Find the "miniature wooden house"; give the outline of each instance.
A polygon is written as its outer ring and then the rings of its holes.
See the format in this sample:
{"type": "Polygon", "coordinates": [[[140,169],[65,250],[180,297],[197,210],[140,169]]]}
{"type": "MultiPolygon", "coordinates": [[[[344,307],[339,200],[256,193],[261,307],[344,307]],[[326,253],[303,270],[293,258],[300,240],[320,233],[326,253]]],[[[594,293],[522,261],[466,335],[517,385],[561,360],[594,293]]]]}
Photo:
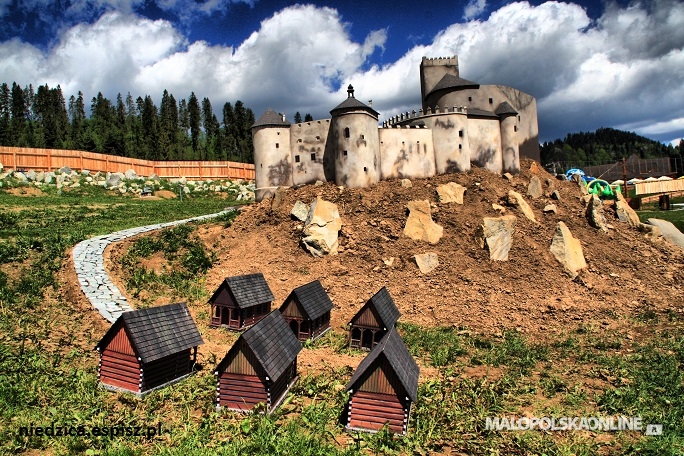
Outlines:
{"type": "Polygon", "coordinates": [[[258,403],[264,403],[269,414],[282,402],[290,388],[297,381],[297,356],[302,348],[301,344],[292,332],[279,311],[275,310],[242,334],[216,368],[215,373],[217,377],[217,408],[225,407],[231,410],[242,411],[252,410],[258,403]]]}
{"type": "Polygon", "coordinates": [[[329,297],[318,280],[317,280],[294,289],[281,306],[280,311],[293,332],[297,336],[299,340],[315,339],[321,336],[325,332],[330,329],[330,315],[333,304],[329,297]]]}
{"type": "Polygon", "coordinates": [[[96,347],[100,355],[100,361],[98,367],[98,380],[105,388],[116,391],[121,390],[133,392],[140,396],[179,380],[189,375],[196,360],[197,348],[203,341],[185,303],[178,303],[151,308],[125,312],[115,321],[96,347]]]}
{"type": "Polygon", "coordinates": [[[240,330],[255,324],[267,315],[271,310],[271,305],[274,297],[262,273],[245,275],[225,278],[209,300],[211,307],[211,326],[223,326],[235,330],[240,330]]]}
{"type": "Polygon", "coordinates": [[[356,314],[349,323],[350,327],[349,339],[351,348],[364,349],[371,349],[380,341],[387,331],[395,326],[396,322],[401,315],[387,289],[383,287],[372,297],[367,302],[356,314]]]}
{"type": "Polygon", "coordinates": [[[401,339],[395,328],[391,328],[360,364],[346,387],[350,394],[347,406],[347,414],[346,429],[376,432],[386,424],[393,433],[406,435],[412,403],[416,401],[419,368],[401,339]]]}

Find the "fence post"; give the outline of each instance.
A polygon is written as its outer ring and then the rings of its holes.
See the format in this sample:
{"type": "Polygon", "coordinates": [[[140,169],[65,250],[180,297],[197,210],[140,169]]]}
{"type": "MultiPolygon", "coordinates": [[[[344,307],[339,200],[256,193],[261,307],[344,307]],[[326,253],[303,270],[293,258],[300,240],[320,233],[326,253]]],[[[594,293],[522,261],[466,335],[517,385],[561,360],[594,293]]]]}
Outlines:
{"type": "Polygon", "coordinates": [[[18,171],[17,162],[17,157],[16,148],[13,148],[12,153],[13,151],[13,169],[16,171],[18,171]]]}

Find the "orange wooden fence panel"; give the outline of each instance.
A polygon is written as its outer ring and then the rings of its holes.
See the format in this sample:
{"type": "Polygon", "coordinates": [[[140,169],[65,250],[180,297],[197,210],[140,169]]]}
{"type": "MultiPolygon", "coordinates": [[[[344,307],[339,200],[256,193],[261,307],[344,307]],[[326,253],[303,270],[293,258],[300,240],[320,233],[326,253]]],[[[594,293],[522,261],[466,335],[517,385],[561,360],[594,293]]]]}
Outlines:
{"type": "Polygon", "coordinates": [[[255,169],[253,164],[225,161],[154,161],[82,151],[12,147],[0,146],[0,162],[7,168],[18,170],[29,170],[46,171],[58,169],[67,166],[73,169],[82,170],[108,172],[124,172],[132,168],[140,176],[148,176],[154,173],[163,178],[172,178],[185,177],[189,179],[238,179],[253,180],[255,176],[255,169]]]}

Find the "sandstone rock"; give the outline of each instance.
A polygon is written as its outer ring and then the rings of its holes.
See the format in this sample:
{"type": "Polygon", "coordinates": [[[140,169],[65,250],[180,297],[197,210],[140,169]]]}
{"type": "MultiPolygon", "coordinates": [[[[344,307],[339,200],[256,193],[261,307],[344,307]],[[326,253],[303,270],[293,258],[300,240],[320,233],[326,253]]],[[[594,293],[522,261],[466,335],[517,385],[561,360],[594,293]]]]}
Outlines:
{"type": "Polygon", "coordinates": [[[617,195],[617,199],[615,205],[616,214],[619,220],[626,223],[633,228],[637,228],[641,223],[639,217],[636,212],[632,209],[624,198],[622,194],[618,192],[617,195]]]}
{"type": "Polygon", "coordinates": [[[535,161],[533,161],[530,167],[530,172],[534,174],[538,174],[540,171],[540,165],[535,161]]]}
{"type": "Polygon", "coordinates": [[[466,188],[454,182],[450,182],[443,185],[438,186],[436,190],[438,194],[440,202],[444,203],[448,203],[453,202],[459,204],[463,204],[463,198],[466,188]]]}
{"type": "Polygon", "coordinates": [[[72,171],[73,171],[70,167],[66,166],[63,167],[59,169],[59,173],[65,175],[71,175],[72,171]]]}
{"type": "Polygon", "coordinates": [[[317,180],[314,184],[314,186],[320,186],[324,185],[324,182],[319,180],[317,180]]]}
{"type": "Polygon", "coordinates": [[[124,173],[125,178],[129,180],[137,179],[138,177],[137,173],[134,170],[130,169],[124,173]]]}
{"type": "Polygon", "coordinates": [[[603,208],[603,204],[598,196],[594,194],[591,198],[587,207],[586,212],[586,216],[590,225],[603,231],[606,232],[608,231],[607,222],[603,208]]]}
{"type": "Polygon", "coordinates": [[[45,179],[45,172],[41,171],[35,174],[35,181],[38,182],[43,182],[45,179]]]}
{"type": "Polygon", "coordinates": [[[545,206],[543,210],[544,213],[557,213],[557,208],[555,204],[549,204],[545,206]]]}
{"type": "Polygon", "coordinates": [[[320,257],[326,254],[337,254],[338,244],[338,235],[342,225],[337,206],[333,203],[323,200],[319,195],[311,204],[303,232],[302,244],[313,256],[320,257]]]}
{"type": "Polygon", "coordinates": [[[412,184],[411,180],[407,179],[402,179],[401,182],[401,186],[404,188],[412,188],[412,184]]]}
{"type": "Polygon", "coordinates": [[[648,223],[658,228],[664,239],[671,243],[680,247],[680,248],[684,249],[684,233],[680,232],[675,225],[668,221],[654,218],[648,219],[648,223]]]}
{"type": "Polygon", "coordinates": [[[391,258],[383,258],[383,262],[386,266],[391,267],[393,266],[395,259],[394,257],[389,257],[391,258]]]}
{"type": "Polygon", "coordinates": [[[13,176],[18,182],[28,182],[28,179],[25,174],[24,174],[20,172],[15,172],[13,176]]]}
{"type": "Polygon", "coordinates": [[[160,179],[160,178],[157,174],[153,173],[148,177],[148,180],[157,181],[161,180],[160,179]]]}
{"type": "Polygon", "coordinates": [[[421,273],[426,274],[430,273],[439,266],[438,255],[435,253],[429,252],[431,253],[419,254],[414,256],[413,258],[421,273]]]}
{"type": "Polygon", "coordinates": [[[51,184],[55,178],[55,176],[54,172],[46,172],[43,180],[45,184],[51,184]]]}
{"type": "Polygon", "coordinates": [[[82,185],[78,182],[73,182],[75,183],[72,183],[70,187],[73,188],[77,188],[81,186],[82,185]]]}
{"type": "Polygon", "coordinates": [[[554,256],[563,266],[566,273],[573,279],[578,275],[580,271],[586,268],[587,266],[583,253],[582,247],[579,239],[574,238],[564,222],[560,221],[557,225],[555,233],[550,247],[550,251],[554,256]]]}
{"type": "Polygon", "coordinates": [[[653,241],[655,241],[662,236],[660,229],[656,226],[648,224],[641,223],[638,227],[639,231],[645,233],[645,237],[653,241]]]}
{"type": "Polygon", "coordinates": [[[118,187],[121,183],[121,178],[119,174],[117,173],[113,173],[108,175],[106,180],[105,183],[105,187],[108,188],[113,188],[118,187]]]}
{"type": "Polygon", "coordinates": [[[493,203],[492,206],[493,209],[498,211],[502,214],[506,212],[506,208],[498,204],[493,203]]]}
{"type": "Polygon", "coordinates": [[[503,177],[509,181],[512,181],[513,179],[513,177],[511,173],[507,172],[503,174],[503,177]]]}
{"type": "Polygon", "coordinates": [[[430,204],[428,200],[418,200],[408,202],[409,215],[403,233],[411,239],[425,241],[435,245],[440,240],[443,235],[443,227],[437,224],[432,220],[430,208],[430,204]]]}
{"type": "Polygon", "coordinates": [[[559,192],[556,190],[555,190],[551,193],[550,197],[555,200],[560,201],[561,197],[559,192]]]}
{"type": "Polygon", "coordinates": [[[296,201],[290,214],[295,218],[301,221],[305,221],[307,218],[309,210],[309,206],[304,203],[300,201],[296,201]]]}
{"type": "Polygon", "coordinates": [[[490,253],[490,260],[499,261],[507,261],[512,242],[512,237],[515,230],[516,217],[512,215],[497,217],[484,217],[482,227],[484,238],[483,247],[485,244],[490,253]]]}
{"type": "Polygon", "coordinates": [[[279,187],[275,190],[271,203],[271,210],[277,210],[282,204],[286,188],[280,187],[279,187]]]}
{"type": "Polygon", "coordinates": [[[533,176],[530,181],[528,188],[528,195],[534,199],[540,198],[543,194],[542,184],[538,176],[533,176]]]}
{"type": "Polygon", "coordinates": [[[25,175],[28,181],[35,181],[36,179],[36,174],[35,170],[30,170],[26,172],[25,175]]]}
{"type": "Polygon", "coordinates": [[[517,208],[522,212],[525,217],[534,222],[537,223],[534,213],[528,204],[520,194],[512,190],[510,190],[508,194],[508,204],[509,204],[517,208]]]}

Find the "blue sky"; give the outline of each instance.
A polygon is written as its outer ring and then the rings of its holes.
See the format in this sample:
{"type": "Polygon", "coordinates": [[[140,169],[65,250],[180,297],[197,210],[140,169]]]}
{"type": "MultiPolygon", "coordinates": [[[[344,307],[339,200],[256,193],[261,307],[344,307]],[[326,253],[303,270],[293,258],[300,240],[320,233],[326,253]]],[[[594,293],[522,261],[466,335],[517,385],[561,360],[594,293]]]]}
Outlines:
{"type": "Polygon", "coordinates": [[[346,84],[353,83],[358,99],[371,100],[383,118],[420,107],[418,67],[421,57],[458,55],[462,77],[484,84],[506,84],[532,94],[538,101],[540,140],[551,140],[569,133],[605,127],[624,128],[667,143],[684,135],[684,2],[673,0],[651,0],[639,2],[516,2],[476,0],[452,2],[360,1],[301,3],[278,0],[0,0],[0,82],[61,85],[67,98],[81,89],[88,100],[100,91],[109,98],[129,92],[134,96],[150,94],[158,103],[165,88],[179,100],[193,92],[200,97],[209,97],[219,118],[222,104],[240,99],[258,115],[268,107],[286,112],[291,121],[295,111],[328,118],[330,109],[346,97],[346,84]]]}

